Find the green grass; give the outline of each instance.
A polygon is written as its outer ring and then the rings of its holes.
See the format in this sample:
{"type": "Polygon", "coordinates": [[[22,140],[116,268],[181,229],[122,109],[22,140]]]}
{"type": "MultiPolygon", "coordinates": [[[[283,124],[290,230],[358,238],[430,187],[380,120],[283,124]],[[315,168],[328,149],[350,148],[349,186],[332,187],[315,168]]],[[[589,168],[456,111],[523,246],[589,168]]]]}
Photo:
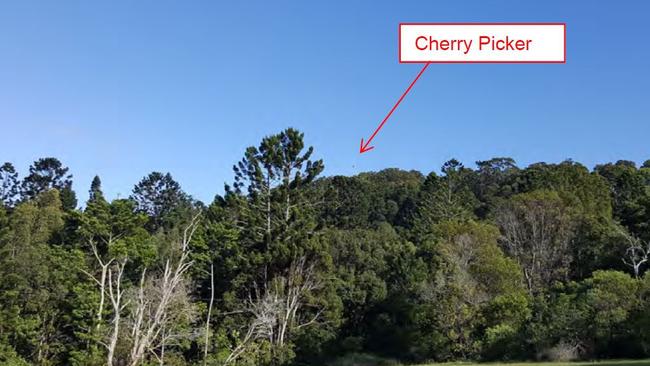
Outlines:
{"type": "Polygon", "coordinates": [[[583,362],[537,362],[515,363],[444,363],[420,365],[421,366],[451,366],[455,365],[462,366],[481,366],[496,365],[519,366],[586,366],[590,365],[607,366],[650,366],[650,360],[609,360],[605,361],[583,362]]]}
{"type": "Polygon", "coordinates": [[[417,365],[411,365],[403,364],[393,360],[385,359],[372,355],[366,354],[355,353],[346,355],[331,363],[326,366],[496,366],[500,365],[511,366],[587,366],[591,365],[602,366],[650,366],[650,360],[608,360],[588,362],[587,361],[571,362],[503,362],[477,363],[467,362],[445,363],[432,363],[417,365]]]}

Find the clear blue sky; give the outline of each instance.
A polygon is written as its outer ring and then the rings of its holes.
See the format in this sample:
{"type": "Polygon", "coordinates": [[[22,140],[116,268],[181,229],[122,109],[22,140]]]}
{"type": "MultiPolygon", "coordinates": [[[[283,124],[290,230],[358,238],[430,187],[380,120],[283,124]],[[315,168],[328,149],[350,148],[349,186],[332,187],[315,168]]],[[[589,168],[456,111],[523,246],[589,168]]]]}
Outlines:
{"type": "Polygon", "coordinates": [[[75,177],[75,187],[83,203],[92,176],[99,174],[108,197],[127,197],[133,185],[151,170],[170,171],[188,192],[208,203],[232,178],[231,166],[240,159],[246,147],[290,125],[303,131],[326,166],[326,174],[349,174],[392,167],[430,172],[453,156],[467,164],[497,156],[511,156],[523,165],[538,161],[557,162],[570,157],[591,167],[596,163],[621,159],[640,161],[650,158],[650,30],[648,1],[482,1],[213,1],[49,1],[40,3],[14,0],[0,4],[0,161],[12,161],[23,177],[30,163],[41,156],[56,156],[69,166],[75,177]],[[566,65],[431,65],[375,140],[375,150],[359,156],[359,138],[368,137],[421,67],[397,63],[397,24],[408,22],[567,22],[567,61],[566,65]]]}

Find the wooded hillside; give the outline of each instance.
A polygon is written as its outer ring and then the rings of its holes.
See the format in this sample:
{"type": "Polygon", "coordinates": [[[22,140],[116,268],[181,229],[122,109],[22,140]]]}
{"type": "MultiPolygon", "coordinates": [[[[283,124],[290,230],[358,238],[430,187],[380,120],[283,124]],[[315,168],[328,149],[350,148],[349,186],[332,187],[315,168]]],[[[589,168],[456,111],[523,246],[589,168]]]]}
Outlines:
{"type": "Polygon", "coordinates": [[[110,183],[112,177],[94,177],[87,202],[77,202],[70,170],[56,158],[39,159],[21,176],[9,161],[0,167],[0,364],[14,365],[320,365],[350,353],[369,353],[406,362],[464,360],[518,360],[592,358],[633,358],[650,356],[650,275],[647,270],[650,253],[650,160],[639,166],[627,160],[589,168],[576,162],[540,163],[521,168],[509,157],[476,162],[474,170],[452,159],[437,174],[389,169],[356,175],[323,177],[324,161],[314,159],[300,132],[289,128],[248,148],[234,168],[231,184],[209,204],[197,201],[168,173],[152,172],[135,185],[130,197],[108,201],[102,191],[102,182],[110,183]]]}

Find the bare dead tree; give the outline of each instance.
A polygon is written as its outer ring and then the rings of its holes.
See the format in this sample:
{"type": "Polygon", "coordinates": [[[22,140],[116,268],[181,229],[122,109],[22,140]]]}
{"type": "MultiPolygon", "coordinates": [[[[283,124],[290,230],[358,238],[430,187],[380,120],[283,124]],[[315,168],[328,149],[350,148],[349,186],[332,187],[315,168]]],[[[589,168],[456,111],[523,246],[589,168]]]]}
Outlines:
{"type": "Polygon", "coordinates": [[[471,345],[475,340],[471,334],[475,326],[472,322],[480,306],[488,302],[498,295],[492,293],[486,288],[484,279],[476,272],[476,268],[483,266],[481,254],[486,243],[470,233],[463,233],[454,236],[440,243],[440,254],[445,263],[439,270],[433,273],[433,278],[420,284],[418,294],[423,301],[432,304],[436,304],[437,309],[434,320],[438,329],[446,334],[453,334],[454,341],[460,345],[459,350],[462,355],[466,357],[466,350],[471,349],[471,345]]]}
{"type": "Polygon", "coordinates": [[[470,305],[475,306],[486,302],[490,300],[490,294],[486,292],[482,285],[475,277],[472,267],[477,265],[479,248],[481,244],[476,238],[468,234],[461,234],[456,236],[448,242],[443,243],[440,247],[442,257],[449,265],[445,266],[445,270],[437,271],[434,275],[433,280],[421,283],[418,292],[422,300],[432,303],[444,301],[450,297],[450,291],[456,293],[452,296],[457,296],[459,301],[455,302],[460,305],[470,305]]]}
{"type": "Polygon", "coordinates": [[[532,295],[540,288],[550,285],[553,281],[567,278],[571,260],[570,245],[573,239],[575,225],[567,208],[558,197],[537,197],[533,196],[505,204],[498,208],[496,215],[496,222],[500,228],[502,235],[500,241],[506,252],[516,259],[522,267],[529,291],[532,295]]]}
{"type": "Polygon", "coordinates": [[[211,314],[213,305],[214,297],[214,264],[211,264],[210,269],[210,287],[211,293],[206,320],[205,335],[204,360],[203,361],[204,366],[207,365],[207,358],[209,346],[210,323],[211,319],[211,314]]]}
{"type": "Polygon", "coordinates": [[[243,337],[227,358],[225,364],[231,363],[244,353],[249,345],[256,340],[267,340],[274,350],[283,347],[293,332],[301,328],[317,323],[324,309],[317,307],[315,311],[311,316],[307,316],[303,311],[308,306],[307,299],[308,294],[322,287],[321,282],[315,277],[315,269],[313,265],[308,264],[305,256],[293,261],[285,274],[277,277],[264,284],[261,290],[254,284],[254,297],[252,293],[246,301],[242,312],[250,314],[250,321],[243,337]]]}
{"type": "MultiPolygon", "coordinates": [[[[92,274],[82,269],[98,286],[100,297],[96,315],[97,323],[97,331],[101,328],[107,294],[112,306],[111,328],[106,336],[108,340],[98,342],[107,349],[107,365],[112,366],[116,357],[115,353],[118,341],[120,338],[124,321],[122,317],[124,310],[130,303],[134,304],[128,324],[131,346],[129,364],[133,366],[140,363],[147,352],[152,353],[163,365],[165,348],[180,338],[168,324],[178,321],[181,316],[192,317],[191,306],[188,297],[188,290],[184,283],[184,275],[193,263],[189,258],[189,244],[198,226],[199,215],[196,215],[186,227],[178,244],[177,256],[166,259],[162,276],[147,276],[147,269],[143,269],[138,287],[129,293],[124,290],[123,276],[127,261],[126,257],[119,260],[115,258],[103,259],[94,240],[90,241],[91,250],[99,266],[98,275],[92,274]],[[174,305],[178,308],[170,312],[174,305]]],[[[111,235],[105,240],[108,247],[119,237],[111,235]]]]}
{"type": "Polygon", "coordinates": [[[100,256],[98,252],[97,247],[95,242],[91,240],[89,244],[91,248],[92,252],[98,263],[100,268],[100,273],[99,278],[92,274],[82,269],[81,271],[87,275],[97,284],[99,288],[100,298],[96,315],[96,322],[97,320],[96,328],[99,329],[101,325],[102,321],[103,314],[105,301],[107,273],[108,273],[109,267],[113,262],[114,258],[104,261],[100,256]]]}
{"type": "MultiPolygon", "coordinates": [[[[160,366],[164,365],[165,349],[166,343],[167,345],[167,340],[169,336],[169,334],[166,330],[166,322],[163,322],[161,335],[161,344],[160,349],[161,347],[160,356],[158,357],[159,363],[160,366]]],[[[153,353],[155,355],[156,355],[154,351],[153,353]]]]}
{"type": "MultiPolygon", "coordinates": [[[[124,294],[124,290],[122,284],[122,279],[127,260],[126,256],[119,260],[115,258],[103,259],[99,252],[96,242],[92,238],[89,242],[92,252],[99,266],[99,276],[95,275],[82,269],[81,271],[90,277],[98,286],[100,298],[96,314],[96,324],[95,329],[99,332],[103,324],[103,316],[107,293],[112,306],[113,317],[111,321],[112,326],[107,341],[99,341],[99,343],[107,349],[107,365],[112,366],[120,330],[121,315],[128,302],[123,300],[124,294]]],[[[104,241],[107,247],[110,248],[120,235],[115,236],[111,233],[104,241]]]]}
{"type": "Polygon", "coordinates": [[[127,261],[125,257],[124,260],[116,261],[112,268],[108,268],[108,293],[113,309],[112,330],[108,344],[105,345],[107,349],[107,365],[112,366],[120,331],[121,313],[127,305],[127,302],[123,301],[124,290],[122,287],[122,278],[127,261]]]}
{"type": "MultiPolygon", "coordinates": [[[[99,287],[100,300],[96,315],[96,329],[99,330],[102,324],[102,320],[105,304],[106,286],[107,274],[110,266],[116,258],[103,259],[100,255],[95,240],[89,240],[89,245],[94,256],[99,266],[100,271],[99,276],[90,273],[82,269],[80,270],[90,277],[99,287]]],[[[105,239],[105,243],[108,248],[110,248],[114,242],[120,236],[113,236],[111,233],[107,239],[105,239]]]]}
{"type": "Polygon", "coordinates": [[[479,247],[481,245],[475,237],[467,234],[462,234],[455,237],[452,242],[453,244],[446,253],[445,257],[454,265],[455,270],[453,274],[453,279],[454,285],[463,289],[460,295],[462,302],[473,306],[477,306],[490,300],[491,297],[480,284],[472,272],[472,266],[476,265],[479,247]]]}
{"type": "MultiPolygon", "coordinates": [[[[195,336],[191,330],[182,328],[183,324],[188,324],[192,322],[195,314],[194,309],[190,301],[188,289],[183,282],[182,288],[178,288],[161,323],[160,331],[151,344],[147,349],[148,354],[152,355],[158,361],[159,365],[164,365],[166,354],[168,347],[181,345],[182,340],[195,336]]],[[[155,287],[149,287],[150,290],[155,287]]]]}
{"type": "Polygon", "coordinates": [[[650,241],[644,242],[640,239],[619,228],[621,234],[628,244],[622,260],[626,265],[632,267],[636,279],[639,277],[642,267],[647,263],[650,258],[650,241]]]}
{"type": "Polygon", "coordinates": [[[467,234],[462,234],[453,238],[453,245],[443,248],[446,255],[445,257],[459,268],[465,272],[469,272],[470,265],[475,261],[476,253],[478,245],[475,238],[467,234]]]}
{"type": "Polygon", "coordinates": [[[178,244],[179,248],[178,258],[167,259],[161,277],[150,277],[148,281],[145,275],[146,271],[143,271],[131,320],[131,335],[130,366],[136,366],[141,362],[147,352],[152,352],[156,349],[164,350],[164,347],[171,336],[170,334],[165,334],[164,330],[172,318],[169,313],[173,303],[186,296],[187,290],[184,284],[184,276],[194,262],[189,259],[190,250],[189,245],[198,226],[199,215],[195,215],[189,225],[184,229],[182,238],[178,244]]]}
{"type": "Polygon", "coordinates": [[[249,345],[255,338],[257,331],[259,319],[254,317],[249,324],[244,335],[237,345],[232,349],[230,353],[224,362],[224,365],[227,365],[239,358],[247,348],[249,345]]]}

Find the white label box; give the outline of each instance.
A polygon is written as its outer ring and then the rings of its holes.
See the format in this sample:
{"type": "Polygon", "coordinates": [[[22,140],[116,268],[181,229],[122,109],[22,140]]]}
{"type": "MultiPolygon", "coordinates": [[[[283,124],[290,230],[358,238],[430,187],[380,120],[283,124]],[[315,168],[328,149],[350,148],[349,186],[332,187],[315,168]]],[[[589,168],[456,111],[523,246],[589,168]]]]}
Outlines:
{"type": "Polygon", "coordinates": [[[399,63],[566,63],[566,23],[399,23],[399,63]]]}

